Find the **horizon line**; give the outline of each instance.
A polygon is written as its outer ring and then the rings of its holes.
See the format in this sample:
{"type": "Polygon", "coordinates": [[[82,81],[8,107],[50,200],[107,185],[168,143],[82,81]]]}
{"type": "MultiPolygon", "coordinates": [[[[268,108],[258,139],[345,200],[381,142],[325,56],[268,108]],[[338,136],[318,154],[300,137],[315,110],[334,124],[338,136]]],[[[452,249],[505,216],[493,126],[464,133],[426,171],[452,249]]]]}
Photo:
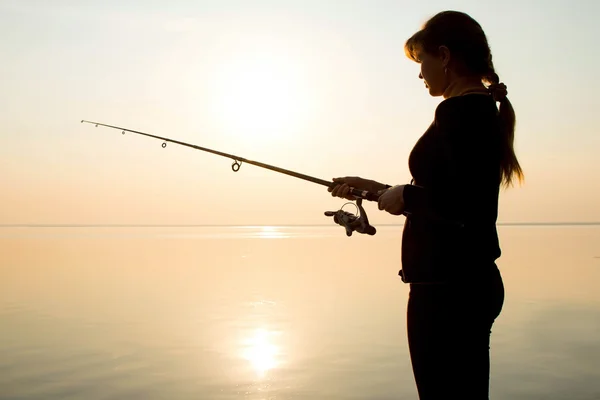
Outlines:
{"type": "MultiPolygon", "coordinates": [[[[337,226],[337,224],[244,224],[76,224],[62,223],[54,224],[50,223],[46,224],[29,223],[15,224],[0,224],[0,228],[42,228],[63,227],[67,228],[71,227],[75,228],[82,227],[112,227],[116,228],[137,227],[233,227],[238,227],[242,228],[249,227],[314,227],[337,226]]],[[[600,225],[600,221],[559,221],[557,222],[499,222],[495,224],[498,226],[571,226],[582,225],[591,226],[600,225]]],[[[396,224],[391,224],[377,224],[377,226],[386,226],[390,227],[399,226],[404,226],[404,223],[396,224]]]]}

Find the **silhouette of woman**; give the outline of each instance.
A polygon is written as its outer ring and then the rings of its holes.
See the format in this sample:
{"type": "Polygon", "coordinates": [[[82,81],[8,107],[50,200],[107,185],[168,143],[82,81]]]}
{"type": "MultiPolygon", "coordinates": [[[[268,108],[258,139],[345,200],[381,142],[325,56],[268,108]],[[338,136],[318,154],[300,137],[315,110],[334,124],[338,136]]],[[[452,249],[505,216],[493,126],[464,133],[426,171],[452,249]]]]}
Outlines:
{"type": "Polygon", "coordinates": [[[515,113],[507,97],[507,90],[495,71],[487,38],[479,23],[465,13],[446,10],[434,16],[405,43],[405,54],[420,65],[420,75],[431,96],[443,96],[444,100],[437,106],[432,123],[416,143],[409,156],[408,163],[412,179],[410,184],[392,186],[359,177],[333,178],[340,184],[328,189],[333,196],[354,199],[348,192],[352,188],[380,193],[378,208],[392,214],[406,216],[403,232],[400,276],[410,287],[407,309],[407,333],[412,367],[420,399],[489,399],[489,392],[491,327],[501,311],[504,301],[504,286],[496,261],[501,254],[496,225],[500,187],[510,187],[516,178],[521,182],[524,175],[513,150],[515,113]]]}

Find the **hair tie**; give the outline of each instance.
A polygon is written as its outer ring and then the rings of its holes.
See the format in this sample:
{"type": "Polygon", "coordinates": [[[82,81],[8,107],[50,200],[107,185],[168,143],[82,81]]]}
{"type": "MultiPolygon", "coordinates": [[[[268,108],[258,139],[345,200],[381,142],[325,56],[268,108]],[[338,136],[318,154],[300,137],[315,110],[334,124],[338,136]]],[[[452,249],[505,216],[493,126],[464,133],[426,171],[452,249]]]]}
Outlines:
{"type": "Polygon", "coordinates": [[[494,83],[496,84],[491,84],[488,88],[488,89],[495,101],[499,102],[505,99],[507,95],[507,86],[503,83],[494,83]]]}

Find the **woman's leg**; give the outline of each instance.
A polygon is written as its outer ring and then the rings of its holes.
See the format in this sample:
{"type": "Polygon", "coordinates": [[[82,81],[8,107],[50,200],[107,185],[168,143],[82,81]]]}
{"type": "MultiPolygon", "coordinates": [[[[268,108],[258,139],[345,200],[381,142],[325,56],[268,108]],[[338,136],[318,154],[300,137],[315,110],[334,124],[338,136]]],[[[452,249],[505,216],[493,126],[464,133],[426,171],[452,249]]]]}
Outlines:
{"type": "Polygon", "coordinates": [[[408,304],[407,321],[409,346],[414,375],[421,400],[453,398],[468,399],[488,399],[489,387],[489,344],[491,328],[495,318],[499,315],[504,299],[504,290],[500,274],[481,286],[423,285],[412,285],[408,304]]]}

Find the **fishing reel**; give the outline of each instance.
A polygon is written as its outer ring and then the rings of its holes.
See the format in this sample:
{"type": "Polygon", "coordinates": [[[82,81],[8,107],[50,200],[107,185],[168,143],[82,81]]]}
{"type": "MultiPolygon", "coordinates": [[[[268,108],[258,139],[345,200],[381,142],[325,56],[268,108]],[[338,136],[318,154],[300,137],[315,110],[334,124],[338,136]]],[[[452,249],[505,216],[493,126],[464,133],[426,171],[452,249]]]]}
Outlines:
{"type": "Polygon", "coordinates": [[[337,211],[326,211],[324,215],[333,217],[334,222],[344,227],[345,227],[347,236],[351,236],[354,231],[365,234],[372,235],[376,234],[376,228],[370,225],[368,219],[367,215],[362,205],[362,198],[357,198],[355,207],[356,206],[359,213],[359,216],[343,210],[343,207],[347,204],[353,204],[349,202],[345,204],[337,211]]]}

